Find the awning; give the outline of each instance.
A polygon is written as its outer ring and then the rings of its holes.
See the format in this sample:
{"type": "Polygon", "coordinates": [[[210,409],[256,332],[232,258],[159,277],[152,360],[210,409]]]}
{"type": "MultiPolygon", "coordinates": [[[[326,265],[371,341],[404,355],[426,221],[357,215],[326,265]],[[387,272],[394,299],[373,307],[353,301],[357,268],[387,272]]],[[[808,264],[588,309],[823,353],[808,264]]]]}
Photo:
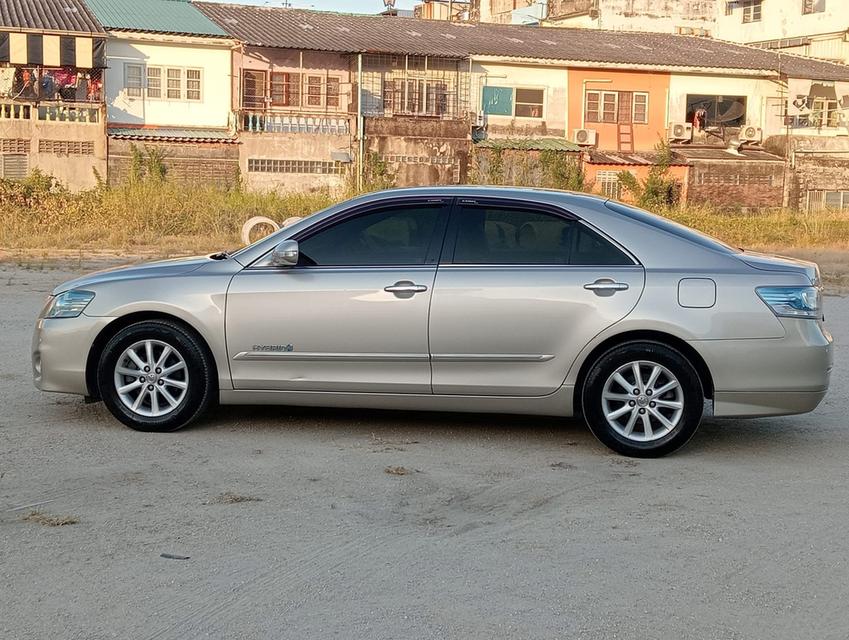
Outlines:
{"type": "Polygon", "coordinates": [[[133,127],[109,126],[106,133],[110,138],[126,140],[158,142],[189,143],[213,143],[238,144],[238,140],[233,133],[225,129],[201,128],[151,127],[133,127]]]}
{"type": "Polygon", "coordinates": [[[85,69],[106,67],[106,39],[85,36],[40,34],[0,31],[0,62],[23,66],[72,67],[85,69]]]}

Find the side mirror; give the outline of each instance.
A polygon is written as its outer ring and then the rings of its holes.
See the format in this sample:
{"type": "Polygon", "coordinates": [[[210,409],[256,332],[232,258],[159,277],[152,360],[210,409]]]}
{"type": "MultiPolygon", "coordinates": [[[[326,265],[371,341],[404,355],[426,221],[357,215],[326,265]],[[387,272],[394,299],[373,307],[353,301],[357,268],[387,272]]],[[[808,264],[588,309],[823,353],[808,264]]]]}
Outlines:
{"type": "Polygon", "coordinates": [[[299,246],[297,241],[293,240],[284,240],[277,245],[273,250],[271,256],[271,265],[278,267],[288,267],[297,266],[299,259],[299,246]]]}

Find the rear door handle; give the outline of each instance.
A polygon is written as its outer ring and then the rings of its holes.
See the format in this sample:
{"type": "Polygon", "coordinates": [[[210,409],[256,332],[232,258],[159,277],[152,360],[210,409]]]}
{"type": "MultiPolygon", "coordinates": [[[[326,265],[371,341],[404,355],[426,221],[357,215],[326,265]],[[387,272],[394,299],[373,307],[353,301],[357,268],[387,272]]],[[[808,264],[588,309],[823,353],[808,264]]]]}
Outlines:
{"type": "Polygon", "coordinates": [[[416,284],[410,281],[399,281],[392,285],[385,287],[384,291],[394,294],[399,297],[409,297],[418,293],[427,292],[428,286],[416,284]]]}
{"type": "Polygon", "coordinates": [[[594,282],[585,284],[584,289],[592,291],[599,295],[611,295],[618,291],[628,290],[630,286],[626,283],[618,282],[608,278],[602,278],[594,282]]]}

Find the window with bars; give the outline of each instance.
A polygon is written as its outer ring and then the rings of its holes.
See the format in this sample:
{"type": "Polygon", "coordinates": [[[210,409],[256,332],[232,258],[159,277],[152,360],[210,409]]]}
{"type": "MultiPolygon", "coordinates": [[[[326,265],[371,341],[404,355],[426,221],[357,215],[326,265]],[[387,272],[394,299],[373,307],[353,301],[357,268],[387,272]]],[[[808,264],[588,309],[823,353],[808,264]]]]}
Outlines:
{"type": "Polygon", "coordinates": [[[809,190],[807,193],[807,209],[809,213],[826,210],[835,210],[842,211],[849,210],[849,191],[841,190],[809,190]]]}
{"type": "Polygon", "coordinates": [[[186,100],[191,101],[200,101],[202,96],[201,87],[202,85],[201,81],[202,73],[200,69],[186,69],[186,100]]]}
{"type": "Polygon", "coordinates": [[[614,199],[621,199],[622,188],[622,184],[619,177],[619,172],[615,171],[598,171],[596,177],[599,187],[601,195],[614,199]]]}
{"type": "Polygon", "coordinates": [[[142,97],[144,82],[144,66],[135,64],[125,64],[125,90],[128,97],[138,98],[142,97]]]}
{"type": "Polygon", "coordinates": [[[587,91],[585,102],[585,123],[625,123],[648,124],[648,113],[649,95],[645,92],[593,91],[587,91]]]}
{"type": "Polygon", "coordinates": [[[743,9],[743,15],[742,19],[743,23],[747,23],[758,22],[762,20],[762,8],[763,0],[742,0],[740,4],[743,9]]]}
{"type": "Polygon", "coordinates": [[[247,171],[261,173],[319,174],[326,175],[337,175],[345,173],[345,166],[342,162],[328,161],[306,160],[249,158],[247,171]]]}

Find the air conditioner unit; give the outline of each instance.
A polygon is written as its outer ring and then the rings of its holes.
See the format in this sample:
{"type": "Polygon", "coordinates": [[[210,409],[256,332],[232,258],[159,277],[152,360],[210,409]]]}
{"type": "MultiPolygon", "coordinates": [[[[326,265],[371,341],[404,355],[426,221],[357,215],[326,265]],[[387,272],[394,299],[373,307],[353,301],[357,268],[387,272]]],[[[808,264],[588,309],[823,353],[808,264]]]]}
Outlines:
{"type": "Polygon", "coordinates": [[[669,141],[691,141],[693,136],[693,126],[691,123],[683,122],[674,122],[669,125],[667,133],[667,137],[669,141]]]}
{"type": "Polygon", "coordinates": [[[597,131],[592,129],[574,129],[573,139],[575,143],[581,146],[595,146],[597,142],[597,131]]]}
{"type": "Polygon", "coordinates": [[[753,126],[745,126],[740,130],[739,139],[741,142],[752,143],[761,143],[763,136],[763,132],[761,128],[753,126]]]}

